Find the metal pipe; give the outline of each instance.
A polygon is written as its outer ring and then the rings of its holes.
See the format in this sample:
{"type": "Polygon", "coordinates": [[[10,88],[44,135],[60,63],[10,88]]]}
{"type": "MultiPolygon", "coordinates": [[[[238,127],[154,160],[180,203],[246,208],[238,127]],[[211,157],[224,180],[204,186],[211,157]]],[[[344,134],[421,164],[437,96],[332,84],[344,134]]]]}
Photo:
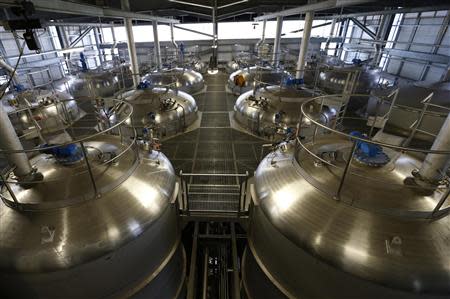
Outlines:
{"type": "Polygon", "coordinates": [[[6,69],[13,77],[14,80],[18,80],[17,75],[13,67],[9,65],[6,61],[1,58],[0,59],[0,67],[2,67],[6,69]]]}
{"type": "Polygon", "coordinates": [[[304,71],[306,62],[306,58],[308,50],[309,41],[311,33],[314,13],[312,12],[307,12],[305,18],[303,36],[301,40],[300,51],[297,66],[296,75],[296,79],[303,79],[304,75],[304,71]]]}
{"type": "Polygon", "coordinates": [[[240,295],[239,274],[239,270],[238,255],[236,237],[235,227],[235,223],[231,222],[230,226],[231,230],[231,234],[232,240],[231,239],[232,247],[232,253],[233,275],[233,286],[232,299],[241,299],[240,295]]]}
{"type": "MultiPolygon", "coordinates": [[[[15,151],[20,151],[24,149],[19,139],[11,122],[7,113],[2,106],[0,109],[0,147],[2,150],[15,151]]],[[[23,177],[27,176],[33,172],[32,168],[26,153],[23,152],[19,153],[11,153],[5,154],[10,164],[15,165],[14,174],[19,177],[23,177]]]]}
{"type": "MultiPolygon", "coordinates": [[[[433,182],[437,182],[441,180],[445,175],[446,170],[450,167],[450,155],[446,154],[432,154],[428,153],[419,171],[420,177],[428,181],[433,182]]],[[[444,123],[435,139],[433,144],[431,150],[442,150],[444,151],[450,149],[450,113],[449,113],[444,123]]]]}
{"type": "Polygon", "coordinates": [[[280,53],[281,34],[282,30],[283,18],[282,16],[278,16],[277,18],[276,33],[274,42],[273,53],[273,59],[272,57],[273,63],[273,65],[276,69],[279,65],[280,53]]]}
{"type": "Polygon", "coordinates": [[[207,248],[206,247],[204,255],[203,268],[203,276],[202,295],[202,299],[207,299],[208,291],[207,293],[208,287],[208,265],[209,253],[209,249],[207,248]]]}
{"type": "Polygon", "coordinates": [[[160,69],[162,64],[161,58],[160,47],[159,39],[158,34],[157,25],[158,25],[157,21],[153,21],[152,23],[154,40],[154,56],[155,62],[157,69],[160,69]]]}
{"type": "Polygon", "coordinates": [[[331,24],[330,33],[328,38],[326,42],[325,49],[325,53],[328,54],[329,46],[331,38],[334,36],[335,28],[337,20],[338,19],[333,19],[331,24]]]}
{"type": "Polygon", "coordinates": [[[171,41],[172,45],[177,49],[178,49],[178,45],[175,41],[174,36],[174,27],[172,22],[170,25],[171,41]]]}
{"type": "Polygon", "coordinates": [[[255,46],[255,49],[256,53],[259,53],[259,48],[264,44],[265,40],[265,33],[267,20],[265,20],[263,21],[262,34],[261,39],[259,40],[255,46]]]}
{"type": "Polygon", "coordinates": [[[191,260],[190,264],[189,275],[187,285],[187,293],[186,298],[188,299],[192,299],[196,298],[196,275],[197,253],[198,242],[199,228],[199,222],[197,221],[195,222],[194,231],[192,245],[191,256],[191,260]]]}

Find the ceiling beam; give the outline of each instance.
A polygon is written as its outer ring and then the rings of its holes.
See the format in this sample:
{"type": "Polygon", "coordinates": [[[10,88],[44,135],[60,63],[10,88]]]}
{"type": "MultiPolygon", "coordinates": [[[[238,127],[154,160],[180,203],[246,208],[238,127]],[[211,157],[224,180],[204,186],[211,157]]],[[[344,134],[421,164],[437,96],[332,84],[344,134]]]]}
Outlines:
{"type": "Polygon", "coordinates": [[[376,39],[376,33],[371,30],[368,28],[363,24],[355,18],[350,18],[351,21],[372,39],[376,39]]]}
{"type": "MultiPolygon", "coordinates": [[[[174,19],[166,18],[131,12],[120,10],[119,9],[105,8],[97,6],[66,1],[58,0],[33,0],[34,7],[38,11],[51,12],[65,14],[70,14],[88,16],[111,18],[130,18],[135,20],[150,21],[157,21],[161,23],[179,23],[179,21],[174,19]]],[[[19,6],[16,0],[0,0],[0,7],[10,7],[19,6]]]]}
{"type": "Polygon", "coordinates": [[[269,14],[264,15],[254,18],[255,21],[260,21],[264,20],[273,19],[280,16],[284,17],[294,15],[302,14],[306,12],[326,10],[329,9],[340,7],[350,6],[354,5],[367,3],[374,2],[373,0],[326,0],[328,1],[323,1],[315,3],[303,5],[298,7],[277,12],[269,14]]]}
{"type": "Polygon", "coordinates": [[[184,27],[182,27],[174,25],[173,27],[181,30],[187,31],[198,34],[206,36],[213,38],[214,38],[214,35],[210,34],[195,30],[186,28],[184,27]]]}

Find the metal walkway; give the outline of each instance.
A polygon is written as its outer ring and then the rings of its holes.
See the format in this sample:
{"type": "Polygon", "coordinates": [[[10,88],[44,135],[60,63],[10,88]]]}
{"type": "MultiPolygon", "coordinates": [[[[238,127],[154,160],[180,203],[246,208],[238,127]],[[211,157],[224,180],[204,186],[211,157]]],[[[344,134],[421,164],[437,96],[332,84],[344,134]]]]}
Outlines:
{"type": "Polygon", "coordinates": [[[243,174],[247,172],[252,175],[257,166],[262,144],[266,141],[234,129],[230,125],[229,112],[233,110],[236,96],[225,93],[225,85],[227,81],[227,74],[220,73],[215,75],[205,75],[207,90],[202,94],[195,96],[200,110],[203,112],[200,128],[190,132],[174,137],[163,142],[162,150],[169,158],[173,164],[177,173],[190,173],[195,175],[184,177],[186,185],[186,191],[189,195],[189,210],[205,212],[228,212],[240,210],[240,189],[245,178],[236,174],[243,174]],[[223,175],[219,174],[234,174],[237,176],[223,175]]]}

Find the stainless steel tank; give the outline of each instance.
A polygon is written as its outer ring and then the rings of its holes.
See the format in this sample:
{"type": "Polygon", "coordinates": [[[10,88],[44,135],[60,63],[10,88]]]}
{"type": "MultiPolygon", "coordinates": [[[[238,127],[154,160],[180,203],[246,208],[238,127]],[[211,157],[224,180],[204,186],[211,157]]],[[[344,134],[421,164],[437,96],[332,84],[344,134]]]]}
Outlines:
{"type": "Polygon", "coordinates": [[[27,138],[35,138],[38,130],[40,134],[46,135],[62,131],[84,116],[85,112],[79,107],[76,101],[68,94],[63,92],[52,90],[48,90],[35,89],[7,95],[3,102],[5,109],[7,110],[15,128],[19,135],[26,135],[27,138]]]}
{"type": "Polygon", "coordinates": [[[0,287],[3,298],[102,298],[106,297],[181,298],[185,277],[185,254],[181,244],[177,213],[173,201],[177,194],[176,175],[168,159],[160,152],[137,149],[136,140],[123,142],[120,137],[106,132],[101,132],[69,144],[46,146],[38,151],[29,162],[44,176],[43,180],[34,182],[25,187],[23,181],[18,183],[12,174],[5,175],[10,191],[2,183],[0,209],[0,287]]]}
{"type": "MultiPolygon", "coordinates": [[[[104,98],[113,97],[117,92],[125,90],[133,86],[133,81],[131,71],[128,64],[113,65],[111,62],[96,69],[78,73],[78,74],[69,76],[66,83],[67,89],[75,98],[92,98],[100,97],[104,98]]],[[[62,89],[63,87],[58,88],[62,89]]]]}
{"type": "MultiPolygon", "coordinates": [[[[188,94],[182,91],[175,91],[169,88],[157,87],[152,88],[140,89],[127,92],[122,95],[122,98],[132,105],[134,112],[129,123],[137,131],[138,135],[142,135],[144,129],[152,129],[156,136],[160,138],[172,136],[178,133],[184,132],[186,128],[193,124],[197,119],[198,107],[194,98],[188,94]]],[[[119,109],[119,115],[123,113],[123,109],[119,109]]]]}
{"type": "Polygon", "coordinates": [[[228,87],[231,92],[241,94],[253,89],[257,85],[278,85],[282,82],[290,77],[290,75],[288,72],[270,67],[251,66],[251,67],[244,68],[234,72],[229,76],[228,83],[228,87]],[[243,82],[243,86],[236,85],[235,80],[237,76],[242,76],[244,80],[243,82]]]}
{"type": "Polygon", "coordinates": [[[177,68],[156,70],[147,74],[142,77],[142,82],[146,82],[151,86],[169,86],[188,93],[190,94],[194,94],[201,91],[204,87],[204,81],[203,76],[199,73],[191,69],[186,69],[178,67],[177,68]]]}
{"type": "Polygon", "coordinates": [[[205,74],[207,72],[208,66],[206,63],[198,59],[196,59],[196,60],[192,62],[192,66],[195,71],[201,74],[205,74]]]}
{"type": "Polygon", "coordinates": [[[246,67],[255,65],[258,61],[258,57],[243,47],[239,47],[239,45],[235,45],[233,48],[233,59],[227,62],[225,66],[227,73],[232,73],[240,69],[246,68],[246,67]]]}
{"type": "Polygon", "coordinates": [[[432,134],[432,135],[421,132],[416,132],[414,138],[425,141],[432,141],[433,135],[437,134],[443,123],[448,112],[445,108],[450,108],[450,82],[448,81],[430,83],[426,82],[418,82],[399,87],[395,86],[386,88],[380,87],[371,92],[372,98],[368,105],[370,109],[369,113],[374,114],[378,111],[377,115],[382,115],[388,113],[390,103],[377,107],[377,97],[389,95],[398,88],[398,94],[396,98],[395,104],[391,111],[391,117],[386,125],[387,129],[403,136],[409,136],[420,118],[423,110],[424,114],[420,123],[418,129],[432,134]],[[423,103],[424,99],[427,102],[423,103]]]}
{"type": "MultiPolygon", "coordinates": [[[[423,161],[427,150],[402,148],[390,143],[374,143],[362,135],[344,133],[323,125],[324,134],[319,134],[311,141],[300,140],[280,146],[262,160],[255,174],[254,201],[250,208],[248,236],[248,245],[242,261],[242,275],[244,292],[248,298],[447,298],[450,294],[448,279],[450,275],[450,215],[450,203],[443,201],[449,193],[448,185],[408,184],[416,179],[416,168],[428,167],[423,161]]],[[[440,155],[450,155],[450,148],[446,148],[440,155]]],[[[435,153],[428,153],[427,158],[440,150],[433,147],[435,153]]],[[[309,114],[310,122],[315,119],[309,114]]],[[[447,142],[450,135],[446,130],[447,142]]]]}
{"type": "Polygon", "coordinates": [[[355,94],[367,94],[380,83],[381,71],[379,68],[374,68],[364,65],[365,66],[344,65],[342,66],[334,66],[331,68],[320,70],[318,80],[318,88],[330,94],[339,93],[343,91],[349,72],[355,71],[359,73],[356,84],[352,92],[355,94]]]}
{"type": "MultiPolygon", "coordinates": [[[[254,134],[270,139],[282,139],[291,134],[295,134],[297,124],[300,118],[300,107],[303,102],[310,99],[314,96],[312,90],[275,86],[268,86],[259,88],[255,92],[251,90],[240,95],[235,104],[234,109],[234,118],[241,127],[254,134]]],[[[334,118],[333,110],[329,109],[328,110],[322,109],[322,114],[316,116],[324,123],[330,123],[334,118]]],[[[320,103],[313,102],[311,108],[311,112],[315,111],[320,112],[320,103]]],[[[311,125],[306,118],[302,123],[303,128],[307,128],[311,125]]]]}

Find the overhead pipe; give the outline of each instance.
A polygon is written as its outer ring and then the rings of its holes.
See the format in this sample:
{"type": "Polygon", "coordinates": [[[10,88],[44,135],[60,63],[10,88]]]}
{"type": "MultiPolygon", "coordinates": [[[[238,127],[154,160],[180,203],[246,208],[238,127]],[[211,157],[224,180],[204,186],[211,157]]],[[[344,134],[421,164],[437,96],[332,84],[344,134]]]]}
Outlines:
{"type": "Polygon", "coordinates": [[[155,62],[157,69],[160,69],[162,65],[161,54],[160,45],[159,40],[157,27],[158,25],[157,21],[153,21],[152,23],[154,40],[154,56],[155,62]]]}
{"type": "MultiPolygon", "coordinates": [[[[445,177],[445,174],[450,165],[450,156],[443,154],[435,154],[429,153],[425,158],[424,162],[419,170],[419,176],[426,181],[434,183],[437,183],[445,177]]],[[[431,150],[436,151],[448,151],[450,148],[450,113],[449,113],[444,123],[435,139],[431,148],[431,150]]]]}
{"type": "Polygon", "coordinates": [[[174,28],[173,23],[170,23],[170,28],[171,38],[171,42],[174,47],[174,48],[178,49],[178,45],[175,41],[174,36],[174,28]]]}
{"type": "MultiPolygon", "coordinates": [[[[331,25],[329,37],[327,39],[325,46],[325,53],[328,55],[329,46],[332,38],[333,38],[335,30],[336,22],[337,24],[337,19],[333,19],[331,25]]],[[[313,26],[313,28],[315,27],[317,26],[313,26]]]]}
{"type": "Polygon", "coordinates": [[[2,67],[8,71],[13,78],[13,79],[17,81],[18,79],[17,74],[12,66],[9,65],[6,61],[1,58],[0,59],[0,67],[2,67]]]}
{"type": "Polygon", "coordinates": [[[276,29],[276,33],[274,42],[273,53],[272,62],[273,60],[273,65],[276,69],[279,65],[280,55],[280,53],[281,35],[283,22],[283,18],[282,16],[278,16],[277,19],[276,29]]]}
{"type": "Polygon", "coordinates": [[[260,40],[259,40],[255,46],[255,52],[258,53],[259,53],[259,51],[260,47],[264,44],[265,40],[265,36],[266,24],[267,20],[263,20],[262,35],[260,40]]]}
{"type": "Polygon", "coordinates": [[[307,12],[305,18],[303,36],[301,40],[300,51],[297,66],[296,75],[296,79],[303,79],[304,75],[304,71],[306,63],[306,59],[312,27],[314,12],[307,12]]]}
{"type": "MultiPolygon", "coordinates": [[[[377,31],[376,41],[380,41],[381,40],[383,42],[387,40],[393,20],[394,20],[393,15],[382,15],[381,18],[380,25],[377,31]]],[[[375,53],[373,61],[373,66],[378,66],[380,62],[382,55],[382,49],[383,51],[385,45],[380,43],[376,43],[375,46],[375,53]]]]}

